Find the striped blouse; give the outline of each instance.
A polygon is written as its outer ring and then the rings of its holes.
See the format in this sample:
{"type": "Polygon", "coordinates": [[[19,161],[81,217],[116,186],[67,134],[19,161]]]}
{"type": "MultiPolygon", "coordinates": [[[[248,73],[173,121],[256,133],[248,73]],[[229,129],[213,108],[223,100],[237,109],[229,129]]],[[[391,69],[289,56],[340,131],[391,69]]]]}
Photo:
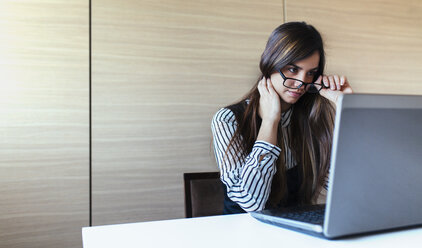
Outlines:
{"type": "MultiPolygon", "coordinates": [[[[228,197],[246,211],[256,211],[264,209],[265,205],[270,194],[272,179],[276,172],[276,161],[280,155],[281,149],[276,146],[264,141],[257,140],[254,145],[251,152],[245,157],[241,157],[242,152],[240,147],[235,145],[226,153],[227,148],[235,132],[237,125],[234,114],[229,108],[222,108],[213,116],[211,127],[213,135],[213,143],[216,160],[220,170],[222,182],[226,185],[228,197]]],[[[292,109],[282,114],[282,118],[280,124],[282,127],[286,127],[290,124],[290,120],[292,109]]],[[[291,154],[288,148],[285,152],[287,169],[294,167],[296,163],[291,154]]]]}

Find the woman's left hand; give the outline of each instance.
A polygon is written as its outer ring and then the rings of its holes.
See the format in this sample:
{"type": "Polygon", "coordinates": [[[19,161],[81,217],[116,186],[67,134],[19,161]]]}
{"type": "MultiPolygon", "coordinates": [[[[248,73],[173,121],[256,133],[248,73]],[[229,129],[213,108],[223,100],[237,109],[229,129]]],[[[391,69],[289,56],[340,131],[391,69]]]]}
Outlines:
{"type": "Polygon", "coordinates": [[[320,93],[322,96],[335,103],[337,103],[338,97],[343,94],[350,94],[354,93],[346,77],[345,76],[331,75],[324,75],[319,77],[315,83],[320,83],[322,82],[325,86],[330,88],[325,88],[321,89],[320,93]]]}

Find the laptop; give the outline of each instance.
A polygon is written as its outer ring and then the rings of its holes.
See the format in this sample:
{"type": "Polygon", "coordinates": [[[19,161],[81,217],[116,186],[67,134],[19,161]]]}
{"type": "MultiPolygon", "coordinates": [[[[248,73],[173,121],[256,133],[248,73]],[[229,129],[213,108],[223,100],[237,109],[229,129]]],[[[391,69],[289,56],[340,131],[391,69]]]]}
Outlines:
{"type": "Polygon", "coordinates": [[[387,95],[375,94],[348,94],[341,97],[337,106],[333,139],[328,189],[326,204],[292,209],[271,209],[250,213],[255,218],[264,222],[306,233],[330,239],[334,239],[352,235],[366,234],[376,232],[413,227],[422,225],[422,96],[387,95]],[[319,216],[305,222],[303,215],[314,215],[319,216]],[[302,218],[297,220],[295,216],[302,218]]]}

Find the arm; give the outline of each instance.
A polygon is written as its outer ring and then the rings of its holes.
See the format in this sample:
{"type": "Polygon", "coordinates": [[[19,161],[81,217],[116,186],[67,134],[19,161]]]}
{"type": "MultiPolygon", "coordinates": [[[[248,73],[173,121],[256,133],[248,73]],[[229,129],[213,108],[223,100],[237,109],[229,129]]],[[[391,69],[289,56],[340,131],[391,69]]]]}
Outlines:
{"type": "MultiPolygon", "coordinates": [[[[343,94],[352,94],[353,91],[346,77],[345,76],[331,75],[325,75],[319,77],[316,83],[323,83],[326,88],[321,90],[320,93],[322,96],[329,100],[337,106],[338,97],[343,94]]],[[[325,203],[327,194],[329,180],[329,176],[327,173],[325,180],[325,184],[319,193],[317,200],[317,204],[325,203]]]]}
{"type": "Polygon", "coordinates": [[[245,157],[241,157],[242,151],[239,146],[234,146],[226,153],[227,148],[237,126],[234,115],[229,109],[222,109],[217,112],[212,121],[212,126],[214,150],[217,163],[220,169],[222,182],[226,185],[228,197],[235,202],[246,211],[256,211],[264,208],[270,193],[272,179],[276,171],[275,163],[280,153],[281,149],[265,141],[260,140],[256,141],[250,154],[245,157]]]}

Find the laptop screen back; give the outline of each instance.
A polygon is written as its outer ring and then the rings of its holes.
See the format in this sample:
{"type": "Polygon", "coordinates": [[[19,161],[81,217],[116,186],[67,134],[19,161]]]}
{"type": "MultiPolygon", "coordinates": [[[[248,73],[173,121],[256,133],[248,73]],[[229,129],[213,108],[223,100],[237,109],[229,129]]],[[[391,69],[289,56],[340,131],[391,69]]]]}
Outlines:
{"type": "Polygon", "coordinates": [[[324,224],[324,234],[329,237],[355,233],[361,233],[421,224],[422,193],[422,96],[406,96],[353,94],[344,96],[337,110],[335,127],[330,176],[329,191],[327,198],[326,217],[324,224]]]}

